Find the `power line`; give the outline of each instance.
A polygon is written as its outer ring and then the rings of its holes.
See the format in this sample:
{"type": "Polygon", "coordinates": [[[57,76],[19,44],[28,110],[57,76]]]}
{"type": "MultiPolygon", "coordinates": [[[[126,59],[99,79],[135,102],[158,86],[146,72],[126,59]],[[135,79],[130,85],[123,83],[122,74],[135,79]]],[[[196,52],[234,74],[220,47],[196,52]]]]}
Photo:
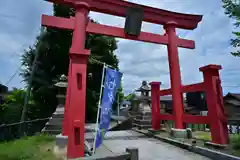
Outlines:
{"type": "Polygon", "coordinates": [[[0,18],[8,19],[12,19],[17,20],[23,23],[22,19],[21,21],[17,16],[12,15],[2,14],[0,12],[0,18]]]}
{"type": "Polygon", "coordinates": [[[21,68],[21,66],[17,68],[17,69],[7,82],[6,81],[5,86],[7,86],[14,78],[20,70],[21,68]]]}

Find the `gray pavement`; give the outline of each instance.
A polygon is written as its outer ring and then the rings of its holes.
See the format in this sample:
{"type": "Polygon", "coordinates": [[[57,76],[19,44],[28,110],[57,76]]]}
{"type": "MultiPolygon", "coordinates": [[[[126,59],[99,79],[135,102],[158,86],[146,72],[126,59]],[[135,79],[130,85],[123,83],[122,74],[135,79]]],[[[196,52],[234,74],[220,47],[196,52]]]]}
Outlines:
{"type": "Polygon", "coordinates": [[[139,149],[139,156],[140,160],[194,160],[210,160],[207,158],[202,156],[174,146],[160,141],[152,138],[148,138],[141,134],[130,130],[128,131],[115,131],[107,132],[102,146],[96,150],[96,155],[108,155],[112,154],[113,155],[117,153],[125,152],[125,149],[129,147],[135,147],[139,149]]]}

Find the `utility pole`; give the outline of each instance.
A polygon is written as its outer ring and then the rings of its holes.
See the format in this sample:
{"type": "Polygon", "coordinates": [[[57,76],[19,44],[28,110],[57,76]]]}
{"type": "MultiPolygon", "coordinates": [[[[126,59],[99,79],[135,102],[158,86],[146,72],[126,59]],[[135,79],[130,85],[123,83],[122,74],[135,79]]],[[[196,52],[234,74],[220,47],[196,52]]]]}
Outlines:
{"type": "Polygon", "coordinates": [[[32,67],[32,71],[30,77],[28,81],[28,85],[24,99],[24,103],[21,115],[21,117],[19,131],[20,135],[25,134],[25,122],[27,109],[28,101],[30,94],[32,86],[33,77],[36,69],[37,60],[40,54],[39,55],[39,51],[41,47],[43,44],[43,39],[45,36],[46,35],[44,31],[43,30],[42,28],[41,31],[38,43],[36,47],[35,54],[35,56],[32,67]]]}

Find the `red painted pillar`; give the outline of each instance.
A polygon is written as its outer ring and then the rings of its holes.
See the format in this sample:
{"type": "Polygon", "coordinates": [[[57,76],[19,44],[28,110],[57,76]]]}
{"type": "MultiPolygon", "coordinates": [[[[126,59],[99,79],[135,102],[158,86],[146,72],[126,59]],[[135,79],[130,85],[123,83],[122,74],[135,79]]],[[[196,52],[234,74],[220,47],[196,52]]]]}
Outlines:
{"type": "Polygon", "coordinates": [[[220,82],[219,71],[222,67],[218,65],[209,65],[207,66],[201,67],[200,69],[203,73],[204,78],[205,90],[207,102],[208,110],[208,114],[210,121],[210,125],[212,140],[213,143],[220,144],[227,144],[229,139],[228,134],[227,124],[227,120],[224,113],[223,99],[221,87],[220,82]]]}
{"type": "Polygon", "coordinates": [[[71,72],[70,76],[69,93],[69,110],[68,123],[69,127],[68,140],[68,147],[67,154],[68,158],[76,158],[84,156],[84,136],[85,120],[86,86],[86,77],[88,56],[90,55],[90,50],[85,50],[86,28],[88,21],[89,6],[85,3],[78,3],[76,7],[75,19],[74,21],[75,25],[73,33],[72,45],[70,49],[70,58],[72,63],[70,68],[71,72]]]}
{"type": "Polygon", "coordinates": [[[175,117],[175,128],[179,129],[183,129],[183,121],[182,117],[184,112],[183,107],[183,103],[181,91],[181,78],[179,60],[178,53],[177,38],[176,34],[175,23],[173,22],[171,22],[167,24],[163,27],[166,29],[166,36],[168,36],[168,54],[170,73],[171,87],[172,91],[173,107],[173,113],[175,117]]]}
{"type": "Polygon", "coordinates": [[[151,85],[151,92],[152,108],[152,128],[155,130],[159,130],[160,128],[160,118],[159,120],[160,112],[160,95],[159,97],[160,85],[162,83],[158,82],[152,82],[151,85]]]}

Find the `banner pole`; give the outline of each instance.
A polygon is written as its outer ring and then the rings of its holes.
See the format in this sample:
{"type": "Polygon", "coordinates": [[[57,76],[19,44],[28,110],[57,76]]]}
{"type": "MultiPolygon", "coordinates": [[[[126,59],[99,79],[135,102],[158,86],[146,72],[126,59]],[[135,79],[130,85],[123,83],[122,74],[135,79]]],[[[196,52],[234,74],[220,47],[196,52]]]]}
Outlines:
{"type": "Polygon", "coordinates": [[[106,65],[107,64],[103,63],[103,67],[102,74],[101,83],[100,92],[98,104],[98,108],[96,121],[95,130],[95,134],[93,146],[92,156],[95,152],[96,148],[95,145],[96,147],[96,142],[98,127],[99,119],[100,115],[101,103],[102,91],[104,86],[103,82],[104,84],[105,71],[106,65]]]}
{"type": "MultiPolygon", "coordinates": [[[[117,101],[117,114],[119,118],[120,115],[120,111],[119,98],[119,92],[116,94],[118,94],[117,101]]],[[[118,123],[119,125],[119,120],[118,123]]]]}

